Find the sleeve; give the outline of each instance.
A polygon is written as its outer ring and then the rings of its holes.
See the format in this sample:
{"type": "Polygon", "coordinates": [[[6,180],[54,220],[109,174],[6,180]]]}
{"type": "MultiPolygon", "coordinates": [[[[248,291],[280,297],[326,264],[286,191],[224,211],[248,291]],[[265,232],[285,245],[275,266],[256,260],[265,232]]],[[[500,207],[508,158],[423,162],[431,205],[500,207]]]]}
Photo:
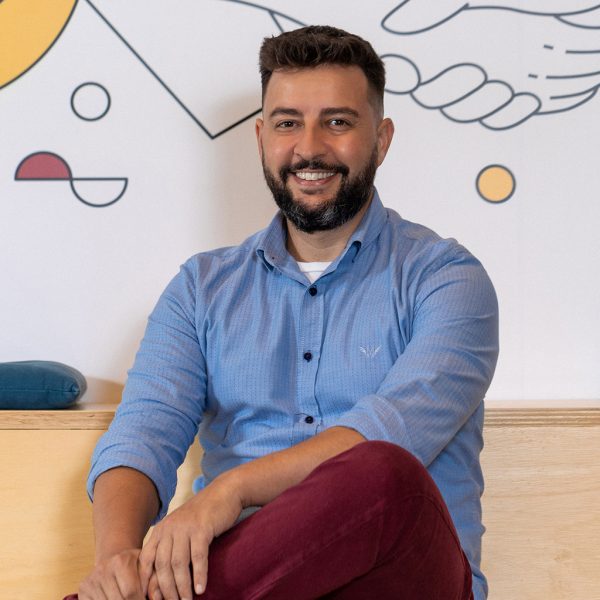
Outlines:
{"type": "Polygon", "coordinates": [[[368,439],[383,440],[398,444],[414,454],[426,467],[433,461],[482,402],[495,370],[498,352],[498,307],[494,288],[482,265],[462,247],[456,245],[454,250],[443,255],[412,277],[414,307],[409,321],[411,330],[410,340],[374,394],[361,397],[354,406],[338,420],[337,424],[357,430],[368,439]]]}
{"type": "Polygon", "coordinates": [[[129,371],[122,401],[108,430],[100,439],[93,454],[87,487],[89,496],[93,499],[94,484],[99,475],[113,467],[126,466],[142,472],[152,480],[158,491],[161,505],[157,521],[165,515],[176,488],[176,473],[197,433],[205,405],[207,376],[204,356],[197,336],[195,320],[196,288],[193,270],[188,262],[164,291],[150,316],[133,368],[129,371]]]}

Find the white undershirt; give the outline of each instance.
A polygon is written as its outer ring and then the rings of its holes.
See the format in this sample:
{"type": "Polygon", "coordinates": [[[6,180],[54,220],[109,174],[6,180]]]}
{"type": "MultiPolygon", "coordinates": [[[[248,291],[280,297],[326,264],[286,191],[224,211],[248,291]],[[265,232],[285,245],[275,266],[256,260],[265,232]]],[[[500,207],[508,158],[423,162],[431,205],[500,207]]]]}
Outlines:
{"type": "Polygon", "coordinates": [[[332,261],[326,262],[303,262],[297,261],[299,267],[302,273],[307,277],[311,284],[315,282],[323,273],[329,266],[332,261]]]}

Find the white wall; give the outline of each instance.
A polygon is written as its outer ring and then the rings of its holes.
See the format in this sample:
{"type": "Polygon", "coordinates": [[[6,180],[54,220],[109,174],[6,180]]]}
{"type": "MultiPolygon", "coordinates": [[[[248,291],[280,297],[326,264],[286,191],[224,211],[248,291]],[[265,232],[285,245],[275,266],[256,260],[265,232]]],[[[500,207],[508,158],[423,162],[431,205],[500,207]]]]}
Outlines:
{"type": "MultiPolygon", "coordinates": [[[[56,0],[71,19],[43,58],[16,80],[0,72],[0,362],[35,358],[68,362],[91,378],[123,383],[142,334],[146,318],[163,287],[190,254],[217,246],[236,244],[269,221],[274,211],[256,155],[252,117],[222,135],[216,134],[260,108],[256,53],[262,37],[296,25],[282,14],[304,23],[325,23],[343,27],[369,38],[379,53],[388,57],[388,87],[399,94],[386,93],[386,110],[396,123],[396,138],[376,181],[385,204],[407,217],[461,241],[481,259],[495,283],[501,306],[501,356],[490,399],[579,399],[600,397],[600,234],[600,171],[597,167],[600,100],[593,98],[600,76],[600,36],[598,11],[559,19],[561,11],[584,10],[596,4],[590,0],[543,2],[496,0],[505,9],[475,6],[434,27],[463,5],[462,1],[411,0],[392,13],[398,2],[256,0],[256,4],[223,0],[142,1],[56,0]],[[106,208],[90,207],[76,199],[68,181],[15,181],[16,168],[27,155],[46,150],[63,157],[75,178],[127,177],[127,189],[119,200],[106,208]],[[513,195],[503,203],[484,202],[476,190],[477,173],[492,163],[506,166],[517,182],[513,195]],[[98,120],[82,120],[70,105],[73,91],[86,81],[102,85],[110,96],[110,110],[98,120]],[[465,95],[444,111],[419,105],[441,106],[465,95]],[[553,15],[531,15],[522,10],[552,11],[553,15]]],[[[26,1],[6,0],[0,6],[0,39],[14,23],[33,28],[26,1]]],[[[75,93],[75,108],[85,116],[99,116],[107,106],[102,90],[94,84],[75,93]]],[[[82,196],[94,202],[108,201],[122,182],[74,181],[82,196]]],[[[34,55],[30,40],[22,35],[4,56],[34,55]]]]}

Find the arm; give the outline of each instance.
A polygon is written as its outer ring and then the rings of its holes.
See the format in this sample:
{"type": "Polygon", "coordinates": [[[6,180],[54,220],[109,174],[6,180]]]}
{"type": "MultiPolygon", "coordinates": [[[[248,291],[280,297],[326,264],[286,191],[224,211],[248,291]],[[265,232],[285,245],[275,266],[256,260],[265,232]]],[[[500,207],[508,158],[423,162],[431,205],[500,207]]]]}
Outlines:
{"type": "Polygon", "coordinates": [[[368,439],[389,441],[403,447],[414,455],[427,467],[432,463],[481,404],[493,376],[498,354],[498,308],[495,292],[486,272],[478,261],[460,246],[452,246],[432,260],[415,261],[413,271],[405,277],[409,282],[399,292],[413,304],[410,317],[405,325],[407,344],[375,391],[359,398],[352,408],[336,420],[336,424],[355,429],[368,439]]]}
{"type": "Polygon", "coordinates": [[[354,430],[343,427],[333,427],[293,447],[270,454],[239,466],[219,476],[206,488],[156,526],[148,543],[144,548],[140,557],[140,571],[145,593],[154,569],[163,595],[185,598],[191,597],[192,581],[188,565],[192,564],[193,586],[196,593],[202,593],[206,588],[209,545],[213,539],[234,525],[242,509],[248,506],[261,506],[268,503],[290,487],[300,482],[321,463],[365,440],[363,436],[354,430]]]}
{"type": "Polygon", "coordinates": [[[138,571],[138,558],[146,532],[159,510],[159,501],[155,486],[144,474],[129,468],[116,468],[103,473],[97,480],[95,486],[95,498],[93,506],[93,515],[96,543],[96,558],[94,570],[82,583],[79,590],[79,600],[101,598],[143,598],[142,588],[138,571]]]}

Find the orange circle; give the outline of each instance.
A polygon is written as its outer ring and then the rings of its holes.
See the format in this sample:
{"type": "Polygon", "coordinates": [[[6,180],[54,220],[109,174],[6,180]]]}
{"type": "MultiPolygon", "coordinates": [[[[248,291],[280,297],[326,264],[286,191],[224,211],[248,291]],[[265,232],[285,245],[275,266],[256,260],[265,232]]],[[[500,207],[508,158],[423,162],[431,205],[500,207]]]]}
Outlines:
{"type": "Polygon", "coordinates": [[[479,195],[485,200],[492,203],[500,203],[509,199],[514,193],[516,186],[516,181],[511,171],[506,166],[495,164],[497,165],[489,165],[480,171],[477,177],[476,186],[479,195]]]}

